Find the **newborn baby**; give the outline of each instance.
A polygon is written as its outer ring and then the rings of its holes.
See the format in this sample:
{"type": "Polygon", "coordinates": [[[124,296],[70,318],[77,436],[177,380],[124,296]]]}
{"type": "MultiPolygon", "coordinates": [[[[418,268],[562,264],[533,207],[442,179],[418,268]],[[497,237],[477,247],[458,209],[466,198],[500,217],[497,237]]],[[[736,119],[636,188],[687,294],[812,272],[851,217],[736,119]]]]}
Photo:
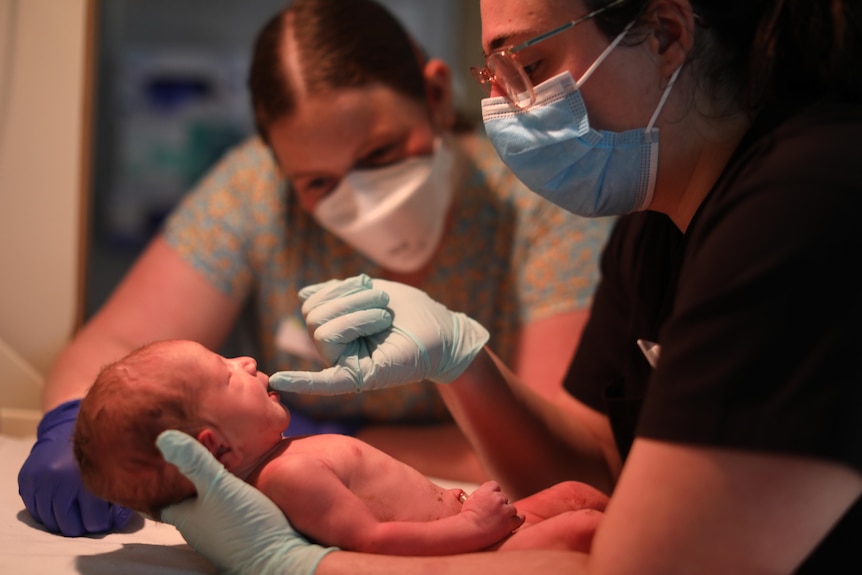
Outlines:
{"type": "Polygon", "coordinates": [[[179,429],[198,439],[227,469],[259,489],[280,507],[293,526],[310,539],[324,545],[364,552],[409,555],[455,554],[488,549],[555,548],[587,551],[607,497],[582,483],[563,482],[513,504],[494,481],[486,482],[468,496],[463,490],[439,487],[415,469],[350,436],[328,434],[289,438],[283,437],[291,416],[268,386],[269,376],[258,371],[254,358],[225,358],[192,341],[164,341],[145,346],[103,369],[82,402],[74,437],[74,449],[85,485],[99,497],[157,517],[161,508],[196,494],[193,485],[164,460],[154,444],[157,436],[166,429],[179,429]]]}

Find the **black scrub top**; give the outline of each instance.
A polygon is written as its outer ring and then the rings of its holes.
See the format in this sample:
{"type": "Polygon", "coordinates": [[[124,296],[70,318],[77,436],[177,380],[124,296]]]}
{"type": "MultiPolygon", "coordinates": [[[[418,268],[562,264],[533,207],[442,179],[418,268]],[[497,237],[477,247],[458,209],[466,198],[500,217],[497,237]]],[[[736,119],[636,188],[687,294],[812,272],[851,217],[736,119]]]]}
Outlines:
{"type": "MultiPolygon", "coordinates": [[[[664,214],[642,212],[621,217],[602,257],[602,274],[590,318],[564,385],[573,396],[609,416],[620,453],[625,458],[635,435],[673,442],[793,454],[837,461],[862,470],[862,284],[858,270],[862,254],[862,148],[856,142],[862,132],[862,107],[842,103],[818,102],[801,108],[772,110],[757,120],[684,234],[664,214]],[[639,338],[660,344],[659,364],[653,369],[636,343],[639,338]]],[[[862,573],[862,508],[858,502],[800,569],[800,573],[862,573]]]]}

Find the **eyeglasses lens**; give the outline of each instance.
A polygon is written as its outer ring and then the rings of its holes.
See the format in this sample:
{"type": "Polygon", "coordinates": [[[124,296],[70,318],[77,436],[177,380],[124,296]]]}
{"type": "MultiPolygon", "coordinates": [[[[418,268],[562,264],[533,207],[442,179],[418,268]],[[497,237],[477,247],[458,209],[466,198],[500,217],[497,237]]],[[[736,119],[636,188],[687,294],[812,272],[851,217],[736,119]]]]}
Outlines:
{"type": "Polygon", "coordinates": [[[505,92],[507,98],[514,104],[521,108],[524,104],[524,92],[529,93],[529,101],[532,102],[532,85],[521,65],[516,61],[515,57],[507,52],[497,52],[488,56],[487,63],[488,69],[496,80],[496,84],[505,92]]]}

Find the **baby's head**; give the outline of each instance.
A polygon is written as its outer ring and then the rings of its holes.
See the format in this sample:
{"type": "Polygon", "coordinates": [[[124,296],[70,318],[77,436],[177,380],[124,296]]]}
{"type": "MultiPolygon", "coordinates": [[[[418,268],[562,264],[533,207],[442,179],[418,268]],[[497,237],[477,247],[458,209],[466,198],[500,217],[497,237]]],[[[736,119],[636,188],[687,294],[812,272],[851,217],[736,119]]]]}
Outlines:
{"type": "Polygon", "coordinates": [[[183,342],[166,341],[145,346],[103,369],[81,404],[74,435],[74,451],[85,486],[99,497],[155,516],[158,509],[195,494],[194,486],[172,466],[166,463],[155,445],[156,437],[165,429],[178,429],[195,436],[206,424],[199,414],[200,398],[206,387],[193,361],[184,353],[183,342]]]}
{"type": "Polygon", "coordinates": [[[163,430],[176,429],[198,438],[230,471],[241,470],[257,461],[278,443],[289,423],[289,415],[274,392],[268,390],[268,376],[258,371],[255,360],[248,357],[226,359],[195,342],[177,340],[159,342],[143,347],[103,369],[81,404],[74,436],[74,450],[85,486],[101,498],[158,517],[158,509],[195,494],[193,485],[180,474],[175,467],[166,463],[154,444],[163,430]]]}

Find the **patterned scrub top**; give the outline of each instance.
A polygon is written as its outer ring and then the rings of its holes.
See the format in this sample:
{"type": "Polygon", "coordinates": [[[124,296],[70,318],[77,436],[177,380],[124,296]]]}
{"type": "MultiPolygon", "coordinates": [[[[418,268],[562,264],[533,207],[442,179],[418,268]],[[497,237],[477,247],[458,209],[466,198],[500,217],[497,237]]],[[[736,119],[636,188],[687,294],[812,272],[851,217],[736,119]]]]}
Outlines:
{"type": "MultiPolygon", "coordinates": [[[[182,201],[164,224],[163,237],[183,258],[230,298],[251,303],[256,331],[256,358],[265,374],[280,370],[320,370],[323,366],[305,329],[297,293],[301,287],[334,278],[347,278],[363,272],[372,277],[384,277],[383,269],[324,229],[302,209],[284,181],[268,148],[255,136],[229,152],[182,201]]],[[[614,220],[580,218],[562,210],[529,191],[508,171],[485,136],[478,134],[474,153],[459,145],[456,150],[463,169],[453,195],[451,216],[432,270],[418,288],[453,310],[465,312],[485,326],[491,334],[489,346],[506,362],[511,364],[520,327],[532,321],[589,306],[598,278],[598,257],[614,220]]],[[[424,423],[447,421],[451,418],[432,383],[426,382],[385,390],[338,396],[282,395],[287,407],[316,419],[343,419],[361,422],[424,423]]]]}

